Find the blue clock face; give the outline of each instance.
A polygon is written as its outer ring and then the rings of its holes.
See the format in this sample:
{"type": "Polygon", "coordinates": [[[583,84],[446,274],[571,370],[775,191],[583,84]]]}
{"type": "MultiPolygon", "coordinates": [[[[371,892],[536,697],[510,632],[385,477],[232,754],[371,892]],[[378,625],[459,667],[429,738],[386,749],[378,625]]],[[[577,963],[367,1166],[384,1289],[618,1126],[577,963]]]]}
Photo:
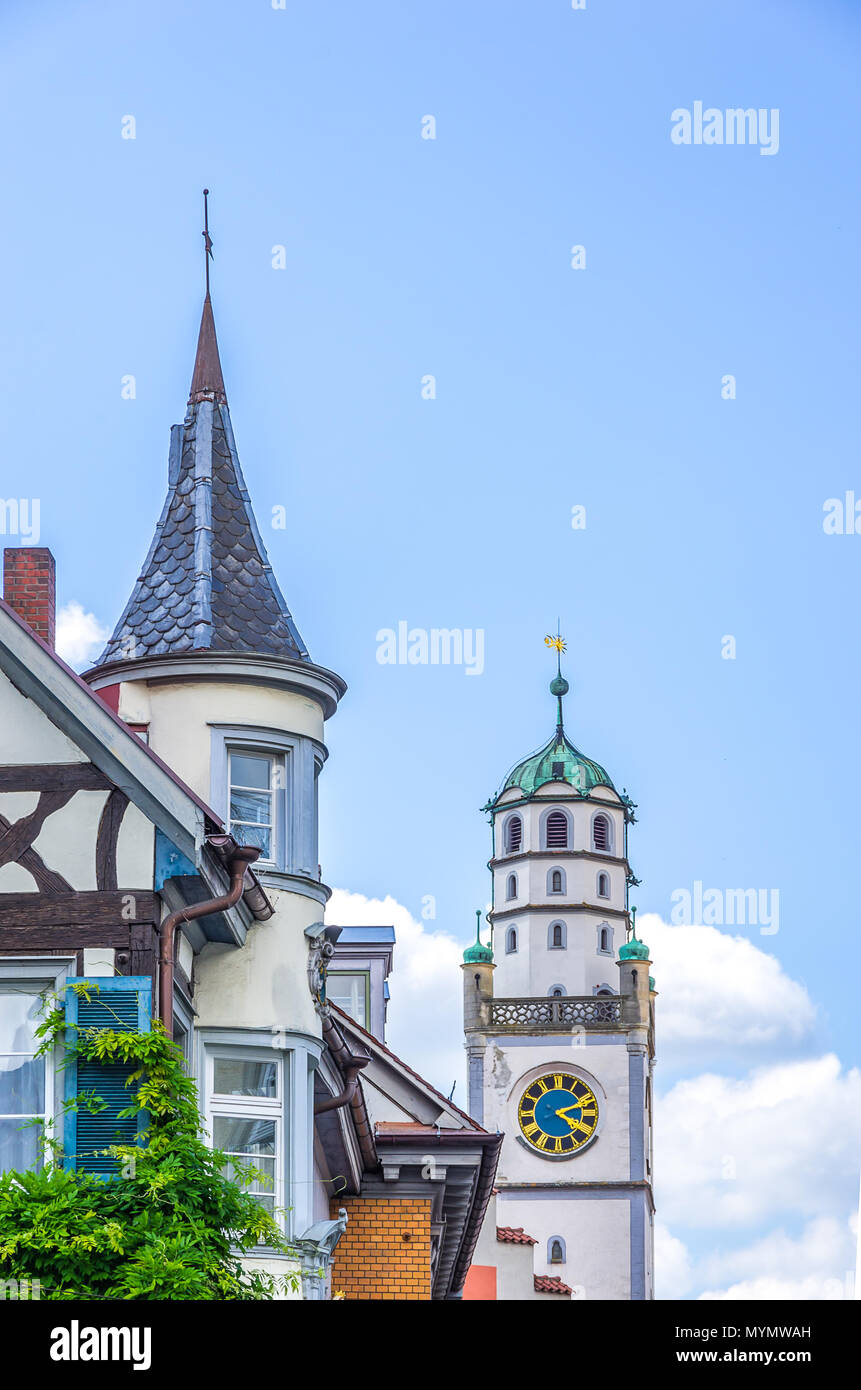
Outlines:
{"type": "Polygon", "coordinates": [[[597,1100],[588,1085],[574,1074],[567,1072],[555,1072],[539,1078],[530,1084],[523,1093],[518,1108],[518,1119],[521,1132],[529,1144],[546,1155],[565,1157],[574,1155],[594,1136],[598,1120],[597,1100]]]}

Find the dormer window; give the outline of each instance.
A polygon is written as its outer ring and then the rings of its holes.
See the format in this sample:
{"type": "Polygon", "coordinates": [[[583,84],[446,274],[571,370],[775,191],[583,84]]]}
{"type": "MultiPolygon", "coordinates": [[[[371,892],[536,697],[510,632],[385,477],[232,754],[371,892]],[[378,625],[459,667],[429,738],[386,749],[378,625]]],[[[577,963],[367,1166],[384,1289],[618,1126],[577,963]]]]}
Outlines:
{"type": "Polygon", "coordinates": [[[600,813],[595,815],[592,824],[593,848],[599,852],[612,853],[612,824],[608,816],[600,813]]]}
{"type": "Polygon", "coordinates": [[[229,797],[230,813],[229,830],[239,844],[260,847],[262,859],[271,862],[274,857],[275,819],[273,759],[265,755],[247,752],[230,751],[230,780],[229,797]]]}
{"type": "Polygon", "coordinates": [[[564,812],[559,810],[549,813],[545,825],[545,848],[550,849],[567,849],[569,844],[568,825],[568,819],[564,812]]]}
{"type": "Polygon", "coordinates": [[[506,852],[511,853],[521,850],[523,829],[522,821],[520,816],[516,815],[509,818],[505,825],[504,845],[506,852]]]}
{"type": "Polygon", "coordinates": [[[517,875],[512,873],[508,876],[507,881],[506,896],[507,900],[511,900],[517,898],[517,875]]]}

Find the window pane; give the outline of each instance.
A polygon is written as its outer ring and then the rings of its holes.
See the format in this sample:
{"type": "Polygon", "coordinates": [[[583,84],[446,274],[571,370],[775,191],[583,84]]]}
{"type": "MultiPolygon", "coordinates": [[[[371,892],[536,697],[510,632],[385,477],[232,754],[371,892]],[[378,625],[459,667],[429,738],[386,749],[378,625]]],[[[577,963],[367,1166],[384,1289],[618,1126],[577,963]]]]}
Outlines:
{"type": "Polygon", "coordinates": [[[235,1155],[262,1156],[275,1154],[276,1125],[274,1121],[259,1119],[248,1119],[230,1116],[215,1116],[214,1121],[214,1144],[216,1148],[235,1155]]]}
{"type": "Polygon", "coordinates": [[[230,815],[233,820],[256,824],[267,825],[271,824],[271,797],[269,793],[241,791],[235,788],[231,789],[230,807],[230,815]]]}
{"type": "Polygon", "coordinates": [[[264,757],[233,753],[230,760],[231,766],[231,783],[238,786],[256,788],[270,788],[270,779],[271,759],[264,757]]]}
{"type": "Polygon", "coordinates": [[[231,821],[230,828],[237,842],[245,846],[256,846],[261,850],[261,854],[264,859],[272,859],[271,846],[271,832],[269,828],[253,826],[231,821]]]}
{"type": "Polygon", "coordinates": [[[0,1171],[16,1170],[21,1171],[41,1167],[39,1142],[42,1132],[41,1127],[31,1126],[20,1128],[21,1120],[0,1118],[0,1171]]]}
{"type": "Polygon", "coordinates": [[[362,1026],[366,1026],[366,977],[362,975],[355,975],[328,973],[326,989],[327,999],[342,1009],[362,1026]]]}
{"type": "Polygon", "coordinates": [[[0,1115],[24,1115],[43,1114],[45,1107],[45,1058],[7,1057],[0,1056],[0,1115]]]}
{"type": "Polygon", "coordinates": [[[214,1092],[223,1095],[233,1095],[271,1097],[276,1097],[276,1062],[246,1061],[216,1058],[214,1062],[214,1092]]]}
{"type": "Polygon", "coordinates": [[[41,1021],[41,995],[29,990],[13,991],[6,989],[0,991],[0,1053],[19,1052],[32,1053],[35,1049],[35,1029],[41,1021]]]}

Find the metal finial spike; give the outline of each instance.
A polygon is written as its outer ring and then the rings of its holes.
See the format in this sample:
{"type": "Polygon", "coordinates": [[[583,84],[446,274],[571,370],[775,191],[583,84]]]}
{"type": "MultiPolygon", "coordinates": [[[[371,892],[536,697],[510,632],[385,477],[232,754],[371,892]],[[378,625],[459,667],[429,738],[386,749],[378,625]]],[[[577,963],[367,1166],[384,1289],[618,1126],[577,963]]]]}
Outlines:
{"type": "Polygon", "coordinates": [[[476,933],[476,940],[480,945],[480,931],[481,913],[481,909],[477,909],[476,912],[477,924],[476,933]]]}
{"type": "Polygon", "coordinates": [[[208,222],[208,201],[209,191],[206,187],[203,191],[204,199],[205,226],[202,234],[204,238],[205,246],[205,271],[206,297],[209,298],[210,294],[210,279],[209,262],[213,255],[213,244],[209,233],[208,222]]]}

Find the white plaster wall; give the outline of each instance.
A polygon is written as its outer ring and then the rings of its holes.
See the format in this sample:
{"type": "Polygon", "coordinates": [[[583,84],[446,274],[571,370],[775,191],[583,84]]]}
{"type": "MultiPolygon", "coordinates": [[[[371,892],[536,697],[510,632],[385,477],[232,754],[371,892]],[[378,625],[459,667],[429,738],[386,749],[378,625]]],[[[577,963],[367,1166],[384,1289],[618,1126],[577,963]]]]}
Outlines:
{"type": "Polygon", "coordinates": [[[208,805],[210,801],[211,724],[232,724],[250,728],[270,728],[323,740],[323,717],[321,708],[314,700],[294,692],[249,684],[183,681],[171,684],[145,686],[140,682],[123,682],[120,688],[119,712],[121,717],[135,723],[148,723],[150,746],[208,805]]]}
{"type": "Polygon", "coordinates": [[[15,893],[38,892],[38,886],[34,878],[27,870],[17,863],[8,863],[0,867],[0,893],[15,893]]]}
{"type": "MultiPolygon", "coordinates": [[[[33,842],[33,847],[48,867],[58,872],[78,891],[94,891],[96,886],[95,848],[99,822],[108,794],[105,790],[82,790],[75,793],[67,803],[52,814],[45,822],[39,835],[33,842]]],[[[149,885],[153,881],[151,871],[149,885]]]]}
{"type": "Polygon", "coordinates": [[[152,885],[154,872],[154,844],[155,832],[153,824],[135,805],[129,803],[122,821],[117,844],[117,879],[119,888],[144,888],[152,885]]]}
{"type": "Polygon", "coordinates": [[[197,1026],[211,1028],[277,1028],[321,1036],[320,1021],[315,1009],[307,978],[308,944],[304,929],[321,918],[319,904],[297,893],[269,891],[276,913],[266,922],[254,923],[241,950],[214,942],[206,945],[195,960],[195,1003],[198,1011],[197,1026]]]}
{"type": "Polygon", "coordinates": [[[533,1249],[535,1272],[556,1275],[572,1289],[572,1301],[627,1300],[630,1296],[630,1209],[628,1200],[623,1198],[590,1199],[584,1198],[565,1200],[560,1193],[527,1195],[500,1191],[497,1201],[498,1223],[522,1228],[539,1242],[533,1249]],[[547,1264],[547,1243],[551,1235],[561,1235],[565,1241],[567,1258],[565,1264],[547,1264]]]}
{"type": "Polygon", "coordinates": [[[79,763],[88,761],[87,756],[63,733],[50,721],[36,705],[17,690],[5,675],[0,674],[0,764],[41,763],[79,763]]]}
{"type": "MultiPolygon", "coordinates": [[[[556,783],[541,789],[537,799],[513,808],[523,821],[522,851],[537,852],[541,850],[540,826],[543,817],[556,805],[567,812],[573,821],[573,836],[570,832],[568,849],[591,850],[591,824],[594,815],[600,811],[609,816],[614,828],[614,854],[621,856],[624,846],[624,816],[617,795],[604,789],[604,794],[599,796],[597,790],[589,795],[606,804],[599,807],[573,794],[561,784],[556,783]]],[[[506,810],[496,813],[494,825],[495,857],[504,856],[504,826],[512,812],[506,810]]]]}
{"type": "Polygon", "coordinates": [[[494,945],[494,994],[501,998],[546,996],[553,985],[562,984],[570,996],[590,996],[595,988],[607,983],[614,992],[619,992],[619,971],[616,961],[619,946],[625,941],[623,923],[606,917],[599,911],[586,913],[566,911],[563,903],[554,913],[525,913],[504,919],[496,925],[494,945]],[[549,927],[554,920],[565,923],[567,946],[563,949],[548,946],[549,927]],[[613,955],[607,955],[599,951],[599,927],[606,924],[612,931],[613,955]],[[510,955],[506,950],[507,932],[512,924],[518,928],[518,950],[510,955]]]}

